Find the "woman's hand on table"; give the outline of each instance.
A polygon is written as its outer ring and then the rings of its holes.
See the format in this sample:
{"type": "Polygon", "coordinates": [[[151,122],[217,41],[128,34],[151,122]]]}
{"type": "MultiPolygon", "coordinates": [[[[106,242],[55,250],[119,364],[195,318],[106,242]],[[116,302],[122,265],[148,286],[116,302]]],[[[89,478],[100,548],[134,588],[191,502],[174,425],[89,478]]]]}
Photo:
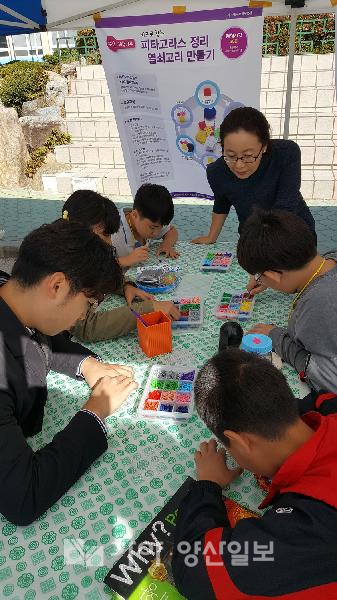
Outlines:
{"type": "Polygon", "coordinates": [[[135,299],[136,298],[138,298],[142,300],[149,300],[149,301],[153,300],[153,296],[145,291],[141,290],[133,285],[128,283],[124,285],[124,296],[129,307],[135,299]]]}
{"type": "Polygon", "coordinates": [[[268,288],[267,287],[257,281],[253,275],[251,275],[248,282],[247,287],[247,291],[251,294],[249,295],[254,296],[266,290],[268,288]]]}
{"type": "Polygon", "coordinates": [[[225,460],[225,448],[217,448],[217,442],[213,439],[208,442],[202,442],[198,451],[196,452],[195,457],[198,479],[201,480],[211,481],[218,484],[222,488],[228,485],[242,474],[243,470],[240,468],[233,470],[228,469],[225,460]]]}
{"type": "Polygon", "coordinates": [[[220,234],[227,217],[227,214],[219,214],[212,212],[212,218],[211,225],[209,231],[207,235],[198,237],[192,240],[191,243],[198,244],[214,244],[217,240],[220,234]]]}
{"type": "Polygon", "coordinates": [[[98,380],[94,386],[90,396],[83,408],[94,413],[103,420],[114,413],[128,397],[138,386],[132,376],[120,375],[111,376],[105,375],[98,380]]]}
{"type": "Polygon", "coordinates": [[[201,236],[191,240],[191,243],[196,244],[198,244],[203,245],[201,244],[208,245],[216,243],[208,236],[201,236]]]}
{"type": "Polygon", "coordinates": [[[180,312],[173,303],[174,302],[168,301],[161,301],[153,300],[153,306],[155,311],[161,311],[166,315],[172,320],[177,321],[175,320],[179,320],[180,316],[180,312]]]}
{"type": "Polygon", "coordinates": [[[263,334],[267,336],[269,336],[270,332],[276,327],[274,324],[265,324],[259,323],[253,327],[247,332],[251,334],[254,333],[259,334],[263,334]]]}

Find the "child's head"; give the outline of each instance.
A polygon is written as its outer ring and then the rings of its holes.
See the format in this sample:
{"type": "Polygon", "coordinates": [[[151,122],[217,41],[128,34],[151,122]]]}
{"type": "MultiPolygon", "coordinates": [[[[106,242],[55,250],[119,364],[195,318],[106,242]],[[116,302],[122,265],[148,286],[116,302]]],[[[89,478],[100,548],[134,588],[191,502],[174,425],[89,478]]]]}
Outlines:
{"type": "Polygon", "coordinates": [[[228,449],[240,466],[258,474],[272,475],[273,466],[270,449],[270,445],[283,439],[289,427],[295,424],[299,420],[297,402],[291,391],[283,374],[268,361],[257,356],[238,349],[231,348],[220,352],[207,362],[198,375],[195,386],[195,400],[198,413],[207,426],[228,449]]]}
{"type": "Polygon", "coordinates": [[[152,238],[159,236],[161,229],[172,221],[174,214],[174,206],[172,198],[168,190],[163,186],[155,184],[143,184],[138,190],[135,195],[132,213],[133,223],[139,235],[145,239],[152,238]]]}
{"type": "Polygon", "coordinates": [[[44,225],[33,231],[24,239],[20,247],[18,257],[13,267],[11,281],[30,294],[29,309],[32,320],[29,324],[46,334],[52,336],[73,326],[77,320],[83,318],[93,299],[102,300],[105,294],[111,294],[121,287],[123,278],[121,268],[116,259],[115,248],[106,244],[85,225],[60,219],[54,223],[44,225]]]}
{"type": "Polygon", "coordinates": [[[294,214],[279,210],[267,211],[256,210],[246,222],[239,240],[237,248],[237,256],[240,266],[250,274],[255,276],[257,280],[268,287],[288,293],[294,293],[298,288],[301,277],[300,271],[308,265],[317,255],[316,243],[313,234],[305,222],[294,214]]]}
{"type": "Polygon", "coordinates": [[[107,243],[111,244],[111,235],[118,231],[120,224],[120,218],[119,213],[114,203],[100,194],[90,190],[78,190],[73,193],[66,201],[63,206],[62,213],[62,217],[68,220],[77,222],[87,226],[107,243]]]}

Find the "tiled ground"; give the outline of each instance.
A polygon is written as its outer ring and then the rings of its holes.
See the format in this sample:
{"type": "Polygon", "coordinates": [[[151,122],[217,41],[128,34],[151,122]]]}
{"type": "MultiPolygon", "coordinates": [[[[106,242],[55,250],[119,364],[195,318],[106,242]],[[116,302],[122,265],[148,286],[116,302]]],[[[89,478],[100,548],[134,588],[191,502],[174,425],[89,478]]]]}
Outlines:
{"type": "MultiPolygon", "coordinates": [[[[28,232],[42,224],[52,221],[61,216],[62,201],[58,200],[0,198],[0,229],[5,229],[5,235],[1,243],[7,244],[19,242],[28,232]]],[[[211,203],[202,205],[185,203],[176,205],[175,210],[175,222],[179,230],[179,236],[182,241],[187,241],[195,236],[207,233],[212,207],[211,203]]],[[[337,247],[337,206],[325,205],[314,205],[312,209],[316,222],[320,251],[325,251],[337,247]]],[[[232,210],[228,221],[221,234],[220,240],[228,241],[234,243],[237,238],[237,224],[235,214],[232,210]]],[[[121,205],[127,205],[123,201],[121,205]]]]}

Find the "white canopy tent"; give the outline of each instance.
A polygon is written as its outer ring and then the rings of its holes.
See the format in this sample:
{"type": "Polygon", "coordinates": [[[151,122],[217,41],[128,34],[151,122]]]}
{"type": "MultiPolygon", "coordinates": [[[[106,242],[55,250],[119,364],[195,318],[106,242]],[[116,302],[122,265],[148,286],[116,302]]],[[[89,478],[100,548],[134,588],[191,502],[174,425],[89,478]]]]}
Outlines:
{"type": "MultiPolygon", "coordinates": [[[[247,5],[249,1],[239,0],[194,0],[113,0],[107,1],[99,0],[59,0],[41,0],[47,14],[47,29],[73,29],[93,26],[93,13],[100,12],[103,17],[171,12],[173,5],[185,5],[187,11],[230,7],[247,5]]],[[[289,5],[285,5],[285,0],[273,0],[272,7],[264,8],[265,16],[276,15],[288,15],[292,12],[290,4],[297,5],[306,4],[302,7],[298,6],[300,14],[328,12],[332,10],[330,0],[295,0],[289,0],[289,5]]]]}
{"type": "MultiPolygon", "coordinates": [[[[223,7],[247,6],[248,0],[208,0],[205,7],[205,0],[159,0],[116,0],[108,2],[101,0],[72,0],[71,2],[63,0],[41,0],[47,15],[47,29],[54,29],[66,28],[73,29],[94,26],[93,14],[100,13],[102,17],[148,14],[155,13],[164,13],[172,11],[173,4],[186,6],[186,11],[211,9],[223,7]]],[[[291,20],[287,77],[287,86],[285,106],[284,138],[288,137],[289,129],[293,75],[293,67],[295,50],[296,28],[296,19],[299,14],[322,13],[334,11],[330,0],[273,0],[271,7],[264,8],[264,16],[291,15],[291,20]]]]}

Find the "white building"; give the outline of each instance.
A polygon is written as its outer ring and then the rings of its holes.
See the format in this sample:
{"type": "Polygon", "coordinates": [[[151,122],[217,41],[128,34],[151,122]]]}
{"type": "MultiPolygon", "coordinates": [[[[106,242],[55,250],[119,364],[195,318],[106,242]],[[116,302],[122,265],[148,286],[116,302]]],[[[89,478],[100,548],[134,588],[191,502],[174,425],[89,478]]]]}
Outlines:
{"type": "Polygon", "coordinates": [[[39,33],[15,35],[16,36],[0,36],[0,64],[4,64],[13,60],[27,60],[40,61],[45,54],[52,54],[55,49],[60,48],[74,47],[76,32],[69,30],[64,31],[46,32],[39,33]]]}

